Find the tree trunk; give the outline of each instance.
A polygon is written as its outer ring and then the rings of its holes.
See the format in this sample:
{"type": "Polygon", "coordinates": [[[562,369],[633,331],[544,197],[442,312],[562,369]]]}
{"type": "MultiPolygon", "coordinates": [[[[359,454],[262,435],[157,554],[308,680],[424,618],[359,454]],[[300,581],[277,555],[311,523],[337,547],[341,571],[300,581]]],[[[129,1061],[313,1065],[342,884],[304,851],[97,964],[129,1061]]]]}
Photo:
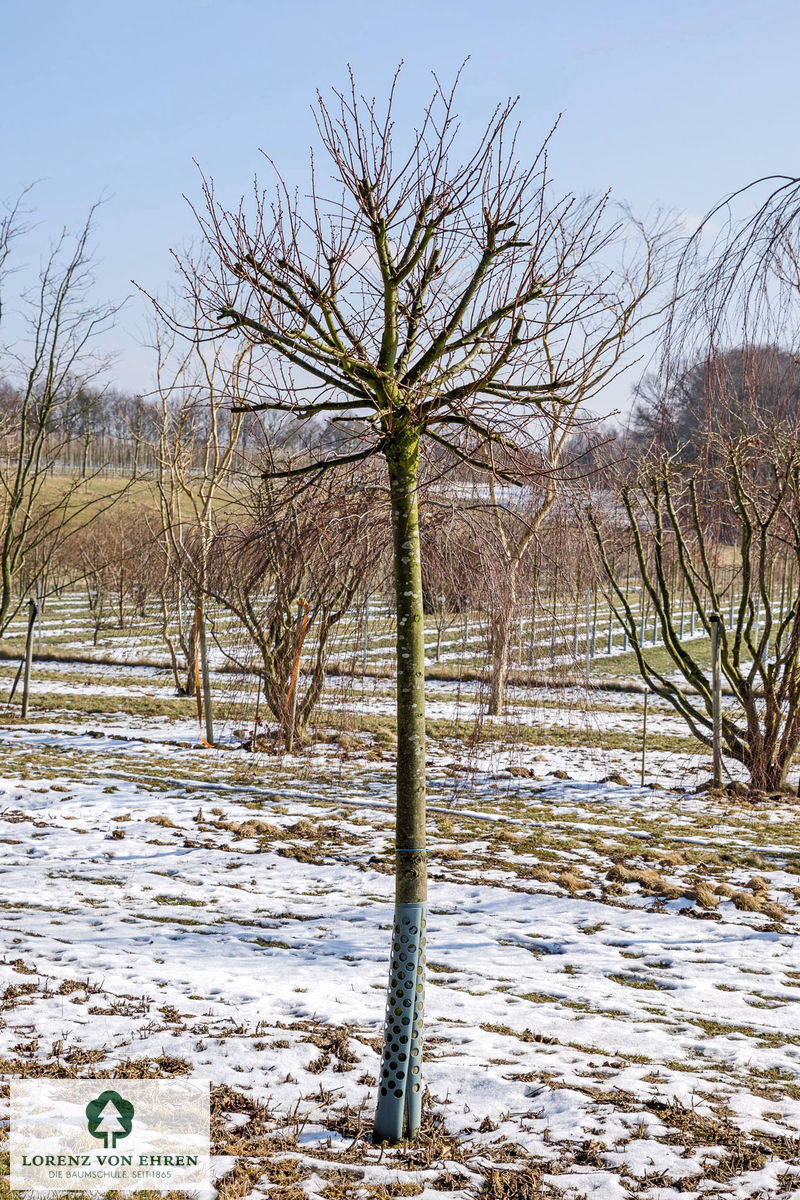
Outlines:
{"type": "Polygon", "coordinates": [[[197,693],[197,655],[198,651],[197,644],[195,622],[189,622],[183,638],[183,648],[186,661],[186,667],[185,684],[183,690],[183,694],[188,697],[195,697],[197,693]]]}
{"type": "Polygon", "coordinates": [[[180,670],[173,640],[169,633],[169,613],[166,596],[162,593],[160,598],[161,608],[161,625],[160,630],[162,638],[167,647],[170,658],[171,669],[176,690],[179,695],[184,695],[185,693],[180,677],[180,670]]]}
{"type": "Polygon", "coordinates": [[[390,975],[378,1102],[374,1131],[375,1141],[395,1141],[416,1134],[421,1118],[422,1081],[421,1068],[427,884],[426,835],[424,649],[424,625],[417,492],[419,437],[417,431],[405,431],[393,437],[386,450],[391,496],[397,624],[397,728],[396,893],[390,975]]]}
{"type": "Polygon", "coordinates": [[[490,716],[500,716],[505,709],[507,680],[510,667],[512,633],[518,612],[518,598],[517,583],[519,568],[519,560],[508,563],[508,574],[507,589],[504,596],[505,606],[501,611],[497,611],[492,620],[492,659],[490,693],[488,711],[490,716]]]}
{"type": "Polygon", "coordinates": [[[767,792],[777,792],[785,790],[788,772],[792,759],[792,754],[784,755],[776,753],[771,755],[764,754],[752,759],[750,763],[745,764],[750,774],[750,783],[754,789],[767,792]]]}
{"type": "Polygon", "coordinates": [[[768,786],[766,790],[771,791],[785,791],[787,784],[787,776],[791,761],[791,755],[778,760],[772,764],[767,776],[768,786]]]}
{"type": "Polygon", "coordinates": [[[492,632],[492,660],[488,714],[492,716],[500,716],[504,709],[508,674],[510,665],[511,637],[512,624],[507,613],[494,618],[492,632]]]}
{"type": "Polygon", "coordinates": [[[4,551],[0,565],[0,635],[5,634],[9,619],[12,597],[12,575],[9,557],[4,551]]]}

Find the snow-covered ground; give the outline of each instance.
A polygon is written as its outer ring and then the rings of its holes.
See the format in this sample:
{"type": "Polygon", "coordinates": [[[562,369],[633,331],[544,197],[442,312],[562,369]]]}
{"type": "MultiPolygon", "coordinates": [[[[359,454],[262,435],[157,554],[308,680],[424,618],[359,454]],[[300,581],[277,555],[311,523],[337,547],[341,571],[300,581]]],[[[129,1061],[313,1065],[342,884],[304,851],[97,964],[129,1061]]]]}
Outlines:
{"type": "MultiPolygon", "coordinates": [[[[485,720],[477,743],[442,734],[430,747],[430,883],[424,1137],[412,1148],[379,1151],[368,1143],[378,1070],[392,905],[393,785],[391,753],[358,728],[345,744],[323,739],[291,758],[246,753],[226,726],[223,749],[205,749],[189,716],[127,716],[126,696],[169,702],[172,692],[164,672],[96,665],[82,681],[64,666],[42,664],[35,678],[32,719],[24,726],[12,711],[0,719],[0,929],[0,1066],[4,1079],[22,1074],[163,1076],[190,1073],[213,1081],[216,1166],[221,1197],[346,1200],[451,1192],[470,1197],[788,1197],[800,1195],[800,1000],[798,807],[712,800],[691,790],[707,773],[707,758],[658,748],[659,735],[686,736],[668,710],[652,705],[645,788],[639,787],[640,753],[611,744],[641,729],[640,696],[590,690],[514,691],[503,737],[513,725],[538,735],[502,743],[485,720]],[[88,694],[120,699],[120,714],[60,709],[54,697],[88,694]]],[[[471,721],[481,704],[473,689],[438,682],[429,691],[433,719],[471,721]]],[[[390,714],[387,683],[348,689],[352,713],[390,714]]],[[[340,708],[341,683],[332,688],[330,717],[340,708]]]]}

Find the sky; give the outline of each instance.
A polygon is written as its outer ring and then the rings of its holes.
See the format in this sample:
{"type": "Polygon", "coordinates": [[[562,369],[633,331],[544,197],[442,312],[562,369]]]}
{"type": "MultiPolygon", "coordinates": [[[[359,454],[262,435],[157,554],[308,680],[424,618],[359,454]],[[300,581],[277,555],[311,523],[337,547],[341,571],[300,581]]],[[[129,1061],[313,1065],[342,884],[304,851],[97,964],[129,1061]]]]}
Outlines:
{"type": "MultiPolygon", "coordinates": [[[[403,3],[303,0],[138,0],[130,5],[98,0],[0,0],[0,202],[10,202],[29,183],[36,225],[26,244],[20,279],[26,278],[61,227],[78,228],[92,204],[102,199],[94,230],[97,299],[128,300],[103,347],[116,355],[113,377],[120,390],[145,391],[152,385],[152,357],[146,346],[148,306],[131,282],[163,295],[174,278],[171,255],[197,236],[187,199],[199,199],[198,163],[214,179],[221,196],[232,204],[251,187],[254,173],[266,174],[261,150],[272,156],[288,181],[303,185],[315,132],[310,108],[316,93],[345,85],[349,63],[363,92],[382,97],[400,60],[404,63],[397,119],[413,124],[431,90],[431,71],[447,82],[468,56],[458,104],[466,130],[478,130],[498,100],[519,94],[523,152],[533,153],[559,114],[562,119],[551,150],[551,170],[559,191],[610,192],[645,219],[662,209],[684,214],[690,226],[728,192],[766,173],[800,174],[797,131],[800,108],[800,5],[794,0],[634,0],[548,0],[407,0],[403,3]]],[[[630,382],[616,384],[606,404],[624,408],[630,389],[630,382]]]]}

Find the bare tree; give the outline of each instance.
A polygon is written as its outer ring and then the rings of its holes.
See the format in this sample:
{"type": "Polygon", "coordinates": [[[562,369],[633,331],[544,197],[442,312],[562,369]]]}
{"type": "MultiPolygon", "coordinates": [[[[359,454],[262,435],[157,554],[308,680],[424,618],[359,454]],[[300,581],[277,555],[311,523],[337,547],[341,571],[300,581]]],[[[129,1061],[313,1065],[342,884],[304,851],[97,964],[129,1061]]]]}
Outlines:
{"type": "Polygon", "coordinates": [[[642,463],[634,480],[623,482],[617,493],[620,510],[604,516],[597,507],[589,508],[589,518],[616,616],[626,630],[645,683],[673,706],[702,744],[713,746],[712,670],[697,641],[685,640],[682,597],[687,599],[707,637],[715,622],[719,631],[722,671],[734,701],[722,715],[721,734],[727,753],[747,769],[754,789],[781,792],[800,739],[800,614],[795,581],[800,579],[800,442],[796,432],[762,428],[757,435],[735,435],[715,447],[716,466],[688,467],[666,454],[642,463]],[[664,649],[685,683],[681,687],[659,662],[659,655],[646,648],[620,569],[619,543],[632,536],[638,579],[656,615],[664,649]],[[735,522],[734,543],[729,545],[731,513],[735,522]]]}
{"type": "Polygon", "coordinates": [[[394,84],[385,110],[360,96],[351,78],[350,88],[315,108],[320,139],[334,174],[334,196],[312,171],[309,199],[301,200],[279,177],[273,197],[257,189],[252,209],[227,210],[217,201],[212,181],[205,182],[205,209],[198,216],[209,258],[203,263],[182,262],[186,284],[202,316],[200,337],[234,336],[260,352],[261,409],[285,412],[307,421],[323,413],[353,434],[339,454],[309,462],[299,469],[310,474],[381,455],[386,463],[392,516],[397,624],[397,737],[396,907],[390,988],[375,1133],[377,1140],[415,1134],[421,1118],[421,1051],[426,897],[424,635],[417,491],[422,451],[446,447],[454,461],[510,479],[543,408],[566,404],[575,357],[562,347],[565,330],[550,322],[548,300],[557,295],[567,329],[577,306],[589,328],[609,306],[603,275],[594,268],[622,231],[608,216],[605,200],[586,203],[550,192],[545,144],[531,162],[519,163],[513,102],[498,106],[474,146],[461,158],[453,91],[437,85],[417,131],[403,145],[393,121],[394,84]]]}
{"type": "Polygon", "coordinates": [[[800,364],[793,353],[776,345],[740,345],[733,348],[714,350],[713,343],[702,358],[670,372],[666,381],[658,371],[646,376],[635,389],[637,400],[632,416],[632,447],[641,450],[657,444],[668,453],[690,459],[702,450],[707,454],[716,443],[710,436],[755,432],[766,422],[784,423],[800,410],[800,364]]]}
{"type": "MultiPolygon", "coordinates": [[[[610,264],[608,254],[599,254],[597,228],[583,226],[578,244],[585,265],[581,278],[585,291],[576,290],[572,278],[555,278],[542,299],[542,323],[539,336],[543,370],[556,399],[543,399],[536,427],[536,440],[520,473],[526,484],[522,491],[506,487],[494,472],[488,482],[494,569],[490,613],[491,660],[489,706],[490,716],[503,713],[513,634],[519,620],[522,578],[532,570],[532,557],[543,525],[556,504],[566,465],[576,474],[576,464],[568,455],[575,436],[593,425],[586,408],[598,392],[632,363],[631,351],[645,333],[653,333],[660,302],[654,298],[666,261],[671,231],[665,225],[650,233],[642,225],[629,219],[623,252],[618,261],[610,264]]],[[[573,232],[561,227],[556,234],[565,252],[573,232]]]]}
{"type": "Polygon", "coordinates": [[[249,382],[249,353],[230,355],[222,343],[179,342],[164,322],[155,329],[154,343],[157,353],[157,378],[152,425],[155,433],[149,449],[155,462],[160,515],[161,581],[158,589],[161,614],[160,633],[169,653],[174,680],[179,693],[191,696],[196,692],[196,624],[193,610],[197,599],[205,594],[210,548],[218,526],[226,523],[225,505],[231,502],[231,485],[244,465],[238,451],[244,417],[241,404],[247,399],[249,382]],[[187,616],[190,603],[193,616],[187,616]]]}
{"type": "MultiPolygon", "coordinates": [[[[357,476],[352,468],[345,482],[329,475],[309,486],[253,477],[241,499],[241,515],[218,531],[210,548],[205,591],[235,617],[260,657],[256,670],[261,679],[266,707],[275,721],[287,750],[303,736],[323,692],[331,635],[372,573],[385,545],[385,505],[375,504],[375,490],[362,469],[357,476]]],[[[243,670],[251,670],[251,662],[234,647],[225,652],[243,670]]]]}
{"type": "Polygon", "coordinates": [[[694,647],[682,640],[678,615],[684,594],[707,635],[713,624],[719,632],[722,671],[733,695],[733,708],[722,715],[722,738],[729,754],[745,766],[756,789],[780,792],[800,738],[800,618],[796,593],[800,499],[800,424],[797,353],[800,342],[800,180],[773,176],[728,197],[708,215],[721,227],[709,246],[710,220],[690,240],[679,261],[658,372],[649,378],[644,432],[650,434],[651,450],[634,482],[626,481],[611,494],[611,518],[598,497],[590,517],[600,556],[644,678],[681,713],[699,740],[711,744],[712,705],[710,672],[694,647]],[[692,689],[685,692],[658,670],[640,642],[614,560],[612,539],[601,536],[613,523],[616,501],[632,536],[644,594],[656,612],[666,651],[692,689]],[[737,215],[761,186],[769,189],[765,198],[742,220],[737,215]]]}
{"type": "MultiPolygon", "coordinates": [[[[92,340],[110,324],[119,308],[91,300],[93,283],[89,245],[93,212],[73,239],[65,230],[44,258],[36,284],[20,295],[24,335],[15,339],[15,349],[2,348],[7,385],[0,426],[0,455],[6,466],[0,474],[0,634],[24,602],[22,596],[14,597],[14,581],[27,560],[38,562],[40,575],[46,571],[48,554],[84,526],[118,497],[125,488],[95,494],[86,488],[86,479],[72,479],[58,472],[61,451],[69,436],[62,427],[62,416],[80,393],[93,385],[106,365],[91,354],[92,340]]],[[[0,329],[8,317],[16,244],[27,231],[23,195],[0,220],[0,329]]]]}
{"type": "Polygon", "coordinates": [[[457,490],[448,494],[437,487],[421,497],[420,507],[422,578],[424,611],[431,619],[436,630],[435,662],[440,662],[444,636],[455,624],[468,617],[469,608],[473,605],[482,566],[469,512],[457,490]]]}
{"type": "Polygon", "coordinates": [[[152,577],[152,564],[155,548],[148,507],[121,505],[95,519],[88,528],[82,530],[67,542],[56,557],[56,562],[74,582],[81,581],[86,586],[96,645],[101,628],[110,622],[111,615],[120,631],[127,626],[130,605],[142,616],[152,577]]]}

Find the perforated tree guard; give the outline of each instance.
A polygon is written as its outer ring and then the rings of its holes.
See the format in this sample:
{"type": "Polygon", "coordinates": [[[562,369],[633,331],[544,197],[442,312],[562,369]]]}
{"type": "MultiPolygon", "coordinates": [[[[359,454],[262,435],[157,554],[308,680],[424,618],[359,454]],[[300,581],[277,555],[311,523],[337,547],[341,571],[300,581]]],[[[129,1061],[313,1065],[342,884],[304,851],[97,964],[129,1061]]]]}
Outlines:
{"type": "Polygon", "coordinates": [[[383,1049],[374,1135],[376,1141],[399,1141],[404,1135],[413,1136],[421,1121],[422,1075],[421,1071],[424,1003],[424,981],[427,907],[425,903],[409,903],[395,905],[389,991],[387,1001],[383,1049]]]}

